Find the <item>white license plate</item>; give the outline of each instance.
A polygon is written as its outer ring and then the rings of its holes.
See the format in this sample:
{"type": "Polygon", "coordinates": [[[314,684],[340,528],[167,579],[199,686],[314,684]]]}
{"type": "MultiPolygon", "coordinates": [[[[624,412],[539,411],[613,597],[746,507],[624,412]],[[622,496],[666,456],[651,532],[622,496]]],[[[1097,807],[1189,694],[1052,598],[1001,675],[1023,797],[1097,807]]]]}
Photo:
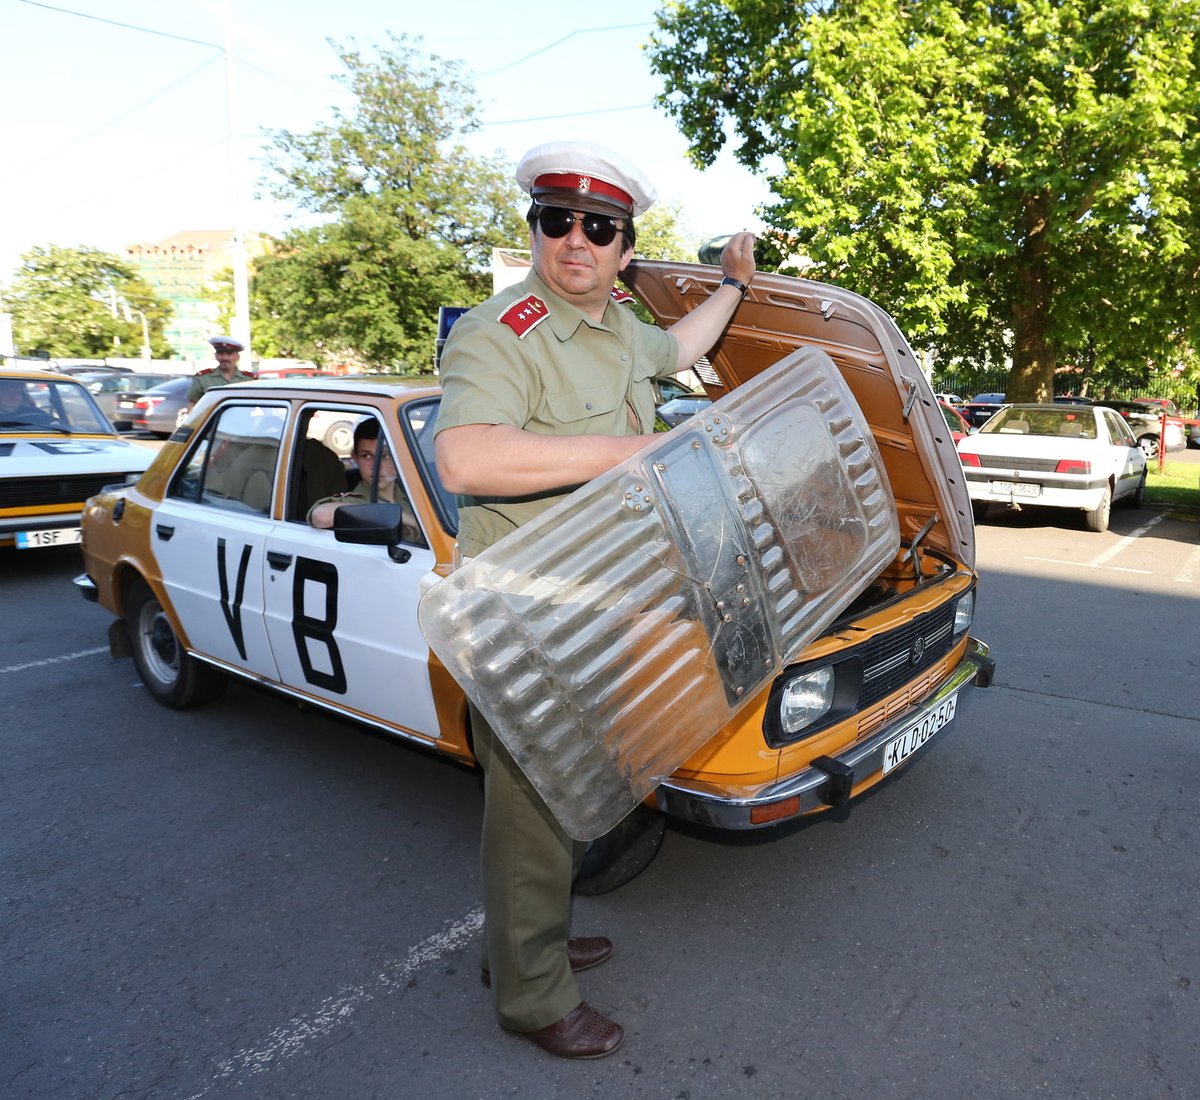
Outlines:
{"type": "Polygon", "coordinates": [[[81,542],[82,536],[81,528],[77,527],[63,528],[16,532],[16,548],[21,549],[40,548],[59,545],[77,544],[81,542]]]}
{"type": "Polygon", "coordinates": [[[956,695],[951,695],[917,722],[905,729],[900,735],[888,742],[885,746],[882,773],[886,775],[924,745],[953,719],[956,711],[956,695]]]}
{"type": "Polygon", "coordinates": [[[1016,483],[1008,481],[991,481],[991,490],[996,493],[1027,497],[1035,497],[1040,495],[1042,488],[1040,484],[1022,483],[1016,483]]]}

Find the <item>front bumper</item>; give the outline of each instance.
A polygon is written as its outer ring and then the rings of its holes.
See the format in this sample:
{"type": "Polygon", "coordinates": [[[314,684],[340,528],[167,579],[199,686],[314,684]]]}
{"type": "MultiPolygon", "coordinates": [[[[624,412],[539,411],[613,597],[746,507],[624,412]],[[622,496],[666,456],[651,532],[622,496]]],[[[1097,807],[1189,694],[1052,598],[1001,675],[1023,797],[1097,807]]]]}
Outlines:
{"type": "Polygon", "coordinates": [[[805,770],[753,792],[736,796],[724,795],[674,779],[665,780],[655,791],[656,807],[673,818],[733,830],[759,829],[833,805],[844,804],[851,788],[881,778],[886,746],[900,733],[934,711],[946,698],[967,687],[989,687],[995,668],[986,644],[970,637],[965,657],[950,677],[932,696],[835,758],[824,757],[805,770]]]}

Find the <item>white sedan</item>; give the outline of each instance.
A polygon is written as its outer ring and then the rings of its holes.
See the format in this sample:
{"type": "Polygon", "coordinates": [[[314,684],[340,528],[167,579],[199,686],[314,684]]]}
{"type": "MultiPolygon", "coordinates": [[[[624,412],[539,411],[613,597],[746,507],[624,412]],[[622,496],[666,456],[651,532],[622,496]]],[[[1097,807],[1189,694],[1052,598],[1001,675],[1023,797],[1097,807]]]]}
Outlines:
{"type": "Polygon", "coordinates": [[[958,448],[976,521],[983,519],[990,502],[1015,507],[1025,504],[1083,510],[1089,531],[1106,531],[1112,504],[1119,501],[1138,508],[1143,501],[1147,462],[1126,422],[1113,409],[1091,405],[1012,404],[997,412],[978,432],[959,441],[958,448]]]}

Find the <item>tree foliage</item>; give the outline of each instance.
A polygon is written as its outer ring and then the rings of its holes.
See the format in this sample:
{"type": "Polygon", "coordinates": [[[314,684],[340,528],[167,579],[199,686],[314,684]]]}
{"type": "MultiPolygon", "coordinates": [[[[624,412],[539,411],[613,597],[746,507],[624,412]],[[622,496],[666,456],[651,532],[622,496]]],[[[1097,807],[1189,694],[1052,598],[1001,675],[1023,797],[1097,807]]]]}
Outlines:
{"type": "Polygon", "coordinates": [[[418,373],[432,364],[439,305],[474,305],[489,295],[491,249],[522,243],[527,235],[519,213],[519,194],[508,167],[500,159],[471,156],[461,140],[477,127],[473,88],[460,76],[460,66],[431,54],[427,59],[406,38],[393,36],[390,45],[371,60],[355,48],[335,47],[346,72],[339,78],[356,99],[351,112],[333,111],[333,120],[304,135],[282,130],[272,135],[276,195],[328,220],[287,234],[274,254],[255,264],[260,303],[276,324],[279,349],[328,361],[333,359],[418,373]]]}
{"type": "Polygon", "coordinates": [[[1011,360],[1009,397],[1017,400],[1049,397],[1056,365],[1091,362],[1126,373],[1173,366],[1192,356],[1200,326],[1200,130],[1196,93],[1200,7],[1194,0],[850,0],[696,0],[673,4],[661,14],[650,57],[667,84],[660,101],[676,118],[697,163],[710,164],[732,130],[739,161],[768,171],[777,200],[763,214],[787,252],[816,260],[818,277],[836,280],[883,303],[918,343],[947,357],[992,366],[1011,360]]]}
{"type": "Polygon", "coordinates": [[[35,247],[23,255],[5,300],[13,316],[14,341],[23,353],[38,351],[57,357],[75,358],[140,357],[143,346],[143,325],[134,310],[145,314],[153,358],[169,358],[173,353],[162,332],[173,311],[170,303],[160,298],[132,269],[115,255],[89,247],[69,248],[53,245],[35,247]]]}

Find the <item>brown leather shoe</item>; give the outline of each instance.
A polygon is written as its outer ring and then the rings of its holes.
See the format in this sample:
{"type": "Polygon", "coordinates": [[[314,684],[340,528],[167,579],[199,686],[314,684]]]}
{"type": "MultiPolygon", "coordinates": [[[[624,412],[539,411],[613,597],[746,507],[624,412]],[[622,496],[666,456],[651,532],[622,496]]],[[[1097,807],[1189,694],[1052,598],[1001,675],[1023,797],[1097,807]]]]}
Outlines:
{"type": "MultiPolygon", "coordinates": [[[[567,943],[567,952],[571,970],[576,973],[597,967],[613,955],[614,945],[607,937],[579,937],[569,939],[567,943]]],[[[487,968],[481,967],[481,980],[483,985],[490,988],[491,984],[490,973],[487,968]]]]}
{"type": "Polygon", "coordinates": [[[623,1043],[624,1030],[614,1021],[607,1018],[583,1001],[579,1006],[558,1021],[537,1031],[516,1033],[532,1041],[552,1055],[573,1059],[592,1059],[604,1057],[614,1052],[623,1043]]]}

